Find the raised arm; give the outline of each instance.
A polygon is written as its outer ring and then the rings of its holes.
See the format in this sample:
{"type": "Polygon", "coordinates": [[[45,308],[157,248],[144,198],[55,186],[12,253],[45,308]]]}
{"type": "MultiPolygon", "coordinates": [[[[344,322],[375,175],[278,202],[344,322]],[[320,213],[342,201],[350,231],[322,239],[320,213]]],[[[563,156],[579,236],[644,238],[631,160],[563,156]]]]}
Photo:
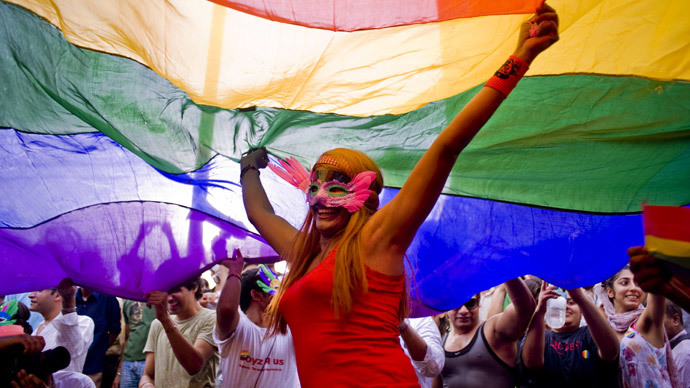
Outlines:
{"type": "Polygon", "coordinates": [[[205,362],[213,355],[215,348],[210,344],[204,340],[198,339],[192,345],[176,327],[175,323],[168,313],[167,292],[158,291],[154,291],[146,295],[148,299],[147,304],[155,306],[156,317],[161,323],[169,341],[174,354],[176,358],[189,375],[194,375],[201,371],[205,362]]]}
{"type": "MultiPolygon", "coordinates": [[[[420,159],[407,180],[393,200],[374,215],[367,226],[371,241],[397,250],[399,254],[403,254],[411,242],[417,230],[432,209],[442,191],[448,176],[459,154],[473,138],[494,113],[505,98],[504,94],[491,87],[483,87],[441,133],[420,159]]],[[[554,10],[545,3],[537,14],[522,26],[514,55],[528,64],[540,53],[558,40],[558,19],[554,10]],[[539,27],[535,36],[531,37],[529,29],[532,23],[538,23],[539,27]]],[[[518,67],[524,75],[526,68],[524,63],[510,59],[501,71],[501,75],[516,82],[518,67]]]]}
{"type": "Polygon", "coordinates": [[[409,325],[409,319],[406,319],[399,327],[400,335],[406,345],[410,358],[414,361],[420,361],[424,360],[428,347],[426,342],[414,328],[409,325]]]}
{"type": "Polygon", "coordinates": [[[687,311],[690,311],[690,273],[675,264],[668,262],[663,263],[650,255],[644,250],[636,249],[630,259],[630,268],[634,275],[634,279],[644,291],[664,296],[677,304],[687,311]]]}
{"type": "MultiPolygon", "coordinates": [[[[636,327],[640,333],[649,343],[658,348],[662,347],[665,341],[664,336],[664,329],[663,322],[665,306],[665,297],[657,294],[647,293],[647,306],[638,319],[636,327]]],[[[628,249],[628,254],[631,258],[631,261],[642,255],[647,255],[647,251],[641,247],[632,247],[628,249]]]]}
{"type": "Polygon", "coordinates": [[[664,336],[664,329],[663,322],[665,303],[665,297],[655,294],[649,293],[647,297],[647,305],[637,322],[636,326],[641,335],[654,346],[658,348],[662,348],[665,341],[664,336]]]}
{"type": "Polygon", "coordinates": [[[493,294],[487,315],[487,319],[488,319],[503,312],[504,303],[505,303],[506,290],[504,284],[501,284],[495,288],[493,294]]]}
{"type": "Polygon", "coordinates": [[[62,317],[55,318],[52,323],[58,333],[56,344],[59,346],[64,346],[70,353],[72,357],[71,366],[84,367],[75,364],[77,357],[86,354],[93,340],[94,330],[94,324],[91,318],[84,319],[88,324],[88,330],[83,330],[80,326],[80,322],[78,314],[76,312],[76,285],[68,278],[64,278],[56,288],[62,299],[62,317]]]}
{"type": "Polygon", "coordinates": [[[525,366],[531,370],[537,370],[543,367],[544,363],[545,341],[545,319],[546,307],[548,299],[558,298],[560,294],[556,290],[556,286],[547,284],[546,282],[542,282],[541,291],[539,295],[536,309],[531,319],[526,337],[523,346],[521,354],[522,360],[525,366]]]}
{"type": "Polygon", "coordinates": [[[261,183],[259,170],[265,168],[268,162],[268,157],[263,147],[251,151],[240,160],[241,171],[240,180],[242,186],[243,199],[245,210],[249,220],[257,229],[261,235],[274,250],[282,257],[288,257],[287,252],[292,245],[299,231],[280,216],[276,215],[261,183]]]}
{"type": "Polygon", "coordinates": [[[220,340],[224,340],[230,336],[236,329],[239,321],[239,314],[238,309],[240,301],[241,285],[241,274],[244,260],[239,250],[236,250],[232,259],[226,259],[220,263],[228,269],[227,279],[221,291],[216,310],[216,331],[220,340]]]}
{"type": "MultiPolygon", "coordinates": [[[[511,299],[512,303],[506,308],[504,312],[498,315],[493,326],[493,330],[495,338],[503,342],[518,341],[524,334],[535,309],[536,303],[528,288],[520,278],[508,280],[505,284],[507,292],[511,299]]],[[[493,321],[488,321],[488,325],[493,321]]]]}
{"type": "Polygon", "coordinates": [[[568,295],[579,305],[593,339],[597,346],[600,359],[607,361],[614,361],[618,357],[619,351],[619,341],[614,331],[608,322],[604,314],[596,307],[591,299],[583,292],[581,288],[568,290],[568,295]]]}
{"type": "Polygon", "coordinates": [[[408,318],[400,328],[400,334],[406,346],[414,367],[417,372],[424,376],[433,378],[439,375],[444,367],[445,355],[441,341],[441,337],[437,327],[433,320],[429,317],[423,318],[415,318],[412,323],[408,318]]]}

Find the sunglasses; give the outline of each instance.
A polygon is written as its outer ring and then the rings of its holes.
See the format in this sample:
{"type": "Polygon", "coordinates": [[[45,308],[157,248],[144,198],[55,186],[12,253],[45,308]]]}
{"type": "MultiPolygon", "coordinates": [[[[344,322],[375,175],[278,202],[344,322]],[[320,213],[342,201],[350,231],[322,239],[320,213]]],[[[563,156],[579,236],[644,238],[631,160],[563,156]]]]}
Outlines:
{"type": "Polygon", "coordinates": [[[479,303],[478,299],[474,298],[471,298],[471,299],[464,303],[463,306],[465,306],[469,311],[478,307],[479,303]]]}

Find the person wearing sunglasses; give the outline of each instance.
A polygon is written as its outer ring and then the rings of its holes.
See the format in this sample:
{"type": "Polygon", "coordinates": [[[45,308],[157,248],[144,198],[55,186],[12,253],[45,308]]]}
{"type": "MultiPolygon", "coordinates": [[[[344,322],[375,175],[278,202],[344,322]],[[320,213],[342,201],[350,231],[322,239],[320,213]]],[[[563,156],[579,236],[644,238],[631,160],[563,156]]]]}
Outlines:
{"type": "Polygon", "coordinates": [[[520,277],[505,282],[505,287],[512,302],[504,311],[483,321],[479,319],[480,294],[476,295],[459,307],[448,312],[452,330],[443,337],[443,343],[446,359],[441,375],[434,380],[434,387],[483,387],[510,388],[515,387],[517,376],[517,359],[518,351],[517,342],[524,334],[535,309],[536,303],[529,290],[520,277]]]}

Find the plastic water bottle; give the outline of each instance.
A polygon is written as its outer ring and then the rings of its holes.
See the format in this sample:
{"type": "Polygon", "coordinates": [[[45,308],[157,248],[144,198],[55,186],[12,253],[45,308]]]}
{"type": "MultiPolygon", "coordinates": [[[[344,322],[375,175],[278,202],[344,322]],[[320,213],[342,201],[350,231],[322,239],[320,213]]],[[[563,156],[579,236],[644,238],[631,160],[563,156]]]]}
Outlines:
{"type": "Polygon", "coordinates": [[[562,294],[558,298],[552,299],[547,300],[547,305],[545,317],[545,321],[548,326],[552,329],[558,329],[562,327],[565,322],[566,304],[566,300],[562,294]]]}

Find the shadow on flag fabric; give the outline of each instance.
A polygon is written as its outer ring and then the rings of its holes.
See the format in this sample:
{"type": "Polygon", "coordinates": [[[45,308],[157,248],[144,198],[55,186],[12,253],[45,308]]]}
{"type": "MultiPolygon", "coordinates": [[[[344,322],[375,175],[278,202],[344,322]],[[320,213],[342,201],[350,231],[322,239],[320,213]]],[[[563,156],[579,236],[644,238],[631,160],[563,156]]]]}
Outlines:
{"type": "MultiPolygon", "coordinates": [[[[278,258],[247,220],[242,204],[238,160],[249,148],[263,146],[279,158],[293,157],[308,166],[323,152],[338,145],[364,151],[378,163],[384,174],[383,204],[393,198],[429,144],[513,51],[518,29],[540,2],[528,1],[494,2],[503,8],[486,11],[471,8],[472,2],[435,2],[436,8],[399,9],[400,13],[382,12],[373,1],[354,11],[311,1],[290,1],[291,16],[278,0],[265,2],[258,8],[248,1],[103,1],[87,6],[76,0],[0,2],[0,198],[0,263],[12,279],[0,285],[0,295],[55,286],[63,276],[101,292],[139,300],[150,290],[166,290],[213,265],[237,248],[254,261],[272,261],[278,258]]],[[[690,13],[690,3],[678,0],[663,2],[618,0],[607,2],[589,0],[578,2],[550,1],[560,14],[561,40],[539,57],[502,107],[458,159],[439,200],[407,253],[414,315],[428,315],[456,307],[477,292],[528,272],[565,288],[590,285],[613,274],[627,262],[626,247],[643,244],[641,204],[687,206],[690,202],[690,64],[687,54],[690,25],[678,16],[690,13]]],[[[307,209],[303,194],[266,169],[260,175],[277,213],[299,228],[307,209]]]]}

